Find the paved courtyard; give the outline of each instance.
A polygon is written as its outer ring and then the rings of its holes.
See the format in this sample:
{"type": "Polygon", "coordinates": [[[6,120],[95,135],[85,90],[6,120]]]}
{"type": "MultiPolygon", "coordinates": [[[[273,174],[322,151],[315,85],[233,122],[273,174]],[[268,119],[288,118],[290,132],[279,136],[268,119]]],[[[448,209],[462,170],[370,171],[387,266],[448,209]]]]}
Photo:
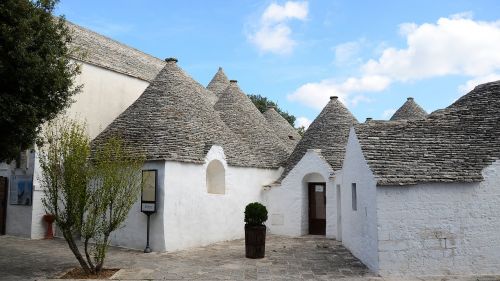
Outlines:
{"type": "MultiPolygon", "coordinates": [[[[172,253],[155,253],[145,254],[140,251],[112,247],[109,252],[106,264],[108,268],[122,268],[113,279],[128,280],[290,280],[388,280],[378,277],[372,273],[357,259],[336,241],[319,237],[290,238],[278,236],[268,236],[266,247],[266,258],[257,260],[244,258],[244,240],[238,240],[172,253]]],[[[0,235],[0,280],[39,280],[56,278],[69,269],[78,266],[70,251],[63,240],[30,240],[0,235]]],[[[455,277],[421,279],[417,278],[410,280],[431,280],[436,281],[459,280],[500,280],[491,276],[465,278],[455,277]]],[[[402,280],[401,277],[389,280],[402,280]]]]}

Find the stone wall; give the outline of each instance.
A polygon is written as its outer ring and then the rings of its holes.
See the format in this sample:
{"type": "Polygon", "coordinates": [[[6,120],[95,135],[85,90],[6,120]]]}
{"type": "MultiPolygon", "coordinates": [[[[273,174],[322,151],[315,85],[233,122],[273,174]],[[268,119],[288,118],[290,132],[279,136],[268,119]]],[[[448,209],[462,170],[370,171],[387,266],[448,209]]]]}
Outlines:
{"type": "Polygon", "coordinates": [[[396,187],[392,186],[384,187],[378,187],[377,196],[377,202],[380,274],[385,275],[430,275],[453,274],[500,274],[500,210],[500,160],[496,162],[483,170],[484,181],[479,183],[437,184],[421,184],[414,186],[396,187]]]}
{"type": "Polygon", "coordinates": [[[341,211],[342,243],[358,258],[373,271],[377,272],[379,266],[377,246],[378,246],[377,229],[376,182],[371,172],[363,155],[357,138],[353,128],[351,129],[348,142],[342,170],[341,191],[341,211]],[[357,210],[353,210],[352,205],[352,184],[356,183],[357,201],[357,210]]]}

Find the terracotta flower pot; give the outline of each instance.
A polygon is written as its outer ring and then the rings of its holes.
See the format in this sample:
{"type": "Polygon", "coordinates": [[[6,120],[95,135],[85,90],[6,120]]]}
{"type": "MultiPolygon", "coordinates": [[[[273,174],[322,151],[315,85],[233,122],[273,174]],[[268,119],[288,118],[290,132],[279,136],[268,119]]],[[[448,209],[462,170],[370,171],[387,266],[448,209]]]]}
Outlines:
{"type": "Polygon", "coordinates": [[[44,239],[52,239],[54,238],[53,231],[53,223],[55,220],[55,216],[52,214],[46,214],[43,216],[43,220],[47,223],[47,231],[45,236],[44,239]]]}

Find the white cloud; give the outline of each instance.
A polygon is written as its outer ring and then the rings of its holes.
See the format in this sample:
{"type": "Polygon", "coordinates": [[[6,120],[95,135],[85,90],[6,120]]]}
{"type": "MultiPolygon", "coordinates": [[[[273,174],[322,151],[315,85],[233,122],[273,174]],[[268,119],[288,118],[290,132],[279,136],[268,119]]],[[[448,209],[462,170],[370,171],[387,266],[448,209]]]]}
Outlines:
{"type": "Polygon", "coordinates": [[[291,38],[292,32],[288,22],[291,20],[298,20],[302,21],[306,20],[308,13],[308,2],[287,1],[283,6],[272,2],[261,15],[259,23],[255,29],[247,36],[248,40],[254,44],[261,52],[266,52],[278,54],[290,54],[297,42],[291,38]]]}
{"type": "MultiPolygon", "coordinates": [[[[329,95],[337,95],[345,104],[354,106],[359,102],[364,102],[371,99],[364,94],[371,92],[377,92],[385,90],[391,83],[410,81],[449,75],[460,75],[472,78],[459,88],[462,93],[466,92],[479,83],[500,79],[500,29],[500,21],[485,22],[473,20],[471,13],[463,13],[440,19],[435,23],[426,23],[419,25],[412,23],[401,24],[399,28],[400,35],[406,38],[407,46],[403,48],[385,47],[377,59],[371,59],[361,66],[359,77],[352,77],[340,82],[332,78],[317,82],[307,83],[301,86],[294,92],[287,97],[291,100],[297,101],[314,108],[320,109],[327,103],[329,95]]],[[[338,46],[338,59],[342,60],[353,56],[356,46],[350,42],[338,46]]]]}
{"type": "Polygon", "coordinates": [[[295,124],[296,122],[296,127],[298,128],[303,126],[306,130],[309,127],[312,122],[311,120],[306,117],[302,117],[302,116],[297,118],[295,124]]]}
{"type": "Polygon", "coordinates": [[[293,48],[296,44],[295,41],[290,38],[291,30],[286,24],[279,24],[272,26],[264,26],[255,33],[252,37],[252,42],[257,45],[260,50],[264,52],[269,52],[281,54],[288,54],[292,52],[293,48]]]}
{"type": "Polygon", "coordinates": [[[335,63],[338,65],[343,65],[350,64],[361,61],[361,58],[358,56],[361,49],[361,41],[350,41],[352,42],[348,42],[337,45],[334,49],[335,53],[335,63]]]}
{"type": "Polygon", "coordinates": [[[392,108],[390,109],[384,110],[381,117],[383,118],[381,119],[387,120],[391,118],[397,110],[397,109],[392,108]]]}
{"type": "Polygon", "coordinates": [[[479,77],[466,81],[465,84],[461,85],[458,87],[458,91],[461,95],[465,94],[474,89],[474,87],[483,83],[499,80],[500,80],[500,74],[496,73],[491,74],[479,77]]]}
{"type": "Polygon", "coordinates": [[[383,75],[399,81],[415,80],[439,76],[450,75],[484,76],[500,69],[500,21],[492,22],[475,21],[471,18],[464,17],[470,14],[453,15],[449,18],[441,18],[435,23],[426,23],[419,25],[410,23],[400,25],[400,33],[406,36],[407,47],[402,49],[386,48],[379,59],[368,61],[362,68],[363,74],[374,75],[383,75]]]}
{"type": "Polygon", "coordinates": [[[268,24],[271,23],[277,23],[282,22],[288,19],[292,19],[305,20],[308,14],[308,2],[300,2],[288,1],[282,6],[275,3],[270,4],[266,9],[263,14],[261,18],[263,22],[268,24]]]}
{"type": "Polygon", "coordinates": [[[354,93],[374,92],[384,90],[390,83],[389,79],[381,76],[366,76],[361,78],[356,78],[352,77],[341,83],[338,83],[332,80],[324,80],[318,83],[307,83],[298,88],[295,92],[288,96],[288,99],[292,101],[297,101],[314,108],[321,109],[328,103],[330,96],[338,96],[340,101],[345,104],[354,106],[361,101],[368,101],[369,99],[365,96],[363,94],[354,96],[354,93]]]}

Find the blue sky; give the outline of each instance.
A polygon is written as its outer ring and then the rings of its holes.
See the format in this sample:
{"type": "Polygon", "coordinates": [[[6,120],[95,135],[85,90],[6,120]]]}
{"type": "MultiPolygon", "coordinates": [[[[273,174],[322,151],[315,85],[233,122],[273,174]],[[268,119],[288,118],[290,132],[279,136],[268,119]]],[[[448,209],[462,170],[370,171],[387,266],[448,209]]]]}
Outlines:
{"type": "Polygon", "coordinates": [[[273,1],[242,0],[238,1],[138,1],[126,1],[62,0],[57,11],[71,21],[162,59],[168,57],[177,57],[182,68],[202,84],[207,84],[221,65],[230,79],[236,79],[246,93],[263,95],[277,102],[279,106],[298,117],[297,125],[306,124],[315,118],[331,95],[337,95],[361,122],[367,117],[386,119],[411,95],[428,112],[447,106],[478,83],[500,80],[500,1],[463,0],[435,1],[355,1],[351,0],[273,1]]]}

